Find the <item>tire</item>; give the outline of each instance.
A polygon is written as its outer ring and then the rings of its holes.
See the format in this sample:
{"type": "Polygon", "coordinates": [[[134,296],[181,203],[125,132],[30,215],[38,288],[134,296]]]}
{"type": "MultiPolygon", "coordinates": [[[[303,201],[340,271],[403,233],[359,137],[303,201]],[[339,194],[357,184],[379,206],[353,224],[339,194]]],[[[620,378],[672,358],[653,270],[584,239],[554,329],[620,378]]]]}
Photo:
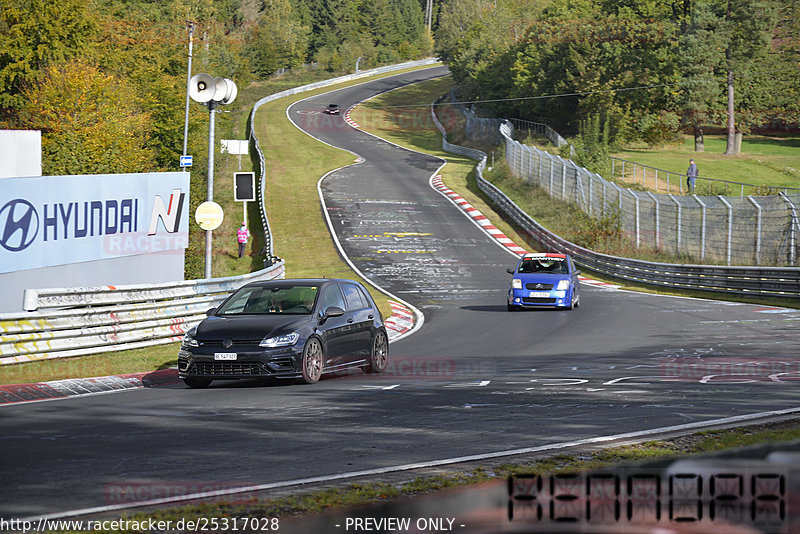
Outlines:
{"type": "Polygon", "coordinates": [[[212,379],[193,377],[186,377],[182,379],[186,385],[190,388],[197,389],[204,388],[208,387],[211,383],[212,379]]]}
{"type": "Polygon", "coordinates": [[[378,331],[375,336],[372,345],[369,364],[364,369],[367,374],[377,374],[381,373],[386,369],[388,362],[388,339],[386,333],[382,331],[378,331]]]}
{"type": "Polygon", "coordinates": [[[312,384],[318,382],[321,376],[324,362],[323,348],[320,342],[317,338],[311,338],[306,344],[303,350],[301,365],[301,371],[302,375],[301,382],[308,384],[312,384]]]}
{"type": "Polygon", "coordinates": [[[578,297],[574,304],[575,309],[576,308],[580,307],[580,294],[578,294],[578,297]]]}

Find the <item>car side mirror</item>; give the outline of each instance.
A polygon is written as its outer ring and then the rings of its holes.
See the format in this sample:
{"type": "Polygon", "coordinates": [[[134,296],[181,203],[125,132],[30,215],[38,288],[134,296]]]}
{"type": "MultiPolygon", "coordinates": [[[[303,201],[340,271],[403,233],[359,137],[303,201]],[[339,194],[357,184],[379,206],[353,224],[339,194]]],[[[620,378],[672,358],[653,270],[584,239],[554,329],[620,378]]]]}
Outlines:
{"type": "Polygon", "coordinates": [[[512,268],[508,268],[507,267],[506,272],[513,275],[515,271],[516,270],[512,268]]]}
{"type": "Polygon", "coordinates": [[[574,273],[576,275],[580,275],[581,273],[581,271],[579,270],[575,270],[574,273]]]}
{"type": "Polygon", "coordinates": [[[326,309],[322,315],[320,319],[320,324],[324,323],[328,318],[334,317],[338,317],[344,315],[345,311],[341,308],[335,306],[331,306],[326,309]]]}
{"type": "Polygon", "coordinates": [[[208,316],[210,316],[215,312],[217,308],[210,308],[204,313],[208,316]]]}

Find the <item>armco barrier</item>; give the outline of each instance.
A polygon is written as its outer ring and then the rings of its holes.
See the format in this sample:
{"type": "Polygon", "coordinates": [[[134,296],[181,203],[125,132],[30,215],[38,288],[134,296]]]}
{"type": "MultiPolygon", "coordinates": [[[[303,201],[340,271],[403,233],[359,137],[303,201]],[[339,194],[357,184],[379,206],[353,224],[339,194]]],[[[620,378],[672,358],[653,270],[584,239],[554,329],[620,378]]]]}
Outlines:
{"type": "Polygon", "coordinates": [[[259,209],[265,236],[265,245],[268,263],[274,261],[274,253],[271,230],[264,201],[264,193],[266,185],[266,162],[257,137],[254,132],[255,114],[263,104],[289,96],[371,76],[405,69],[435,64],[440,61],[436,59],[426,59],[387,66],[355,73],[290,89],[267,96],[257,101],[251,111],[248,123],[250,127],[249,136],[259,160],[259,170],[260,178],[257,182],[258,186],[258,197],[259,209]]]}
{"type": "Polygon", "coordinates": [[[479,188],[520,227],[539,243],[544,250],[571,254],[578,265],[614,278],[666,288],[773,297],[800,298],[800,267],[740,267],[673,264],[650,262],[607,255],[592,251],[565,240],[544,228],[492,184],[485,180],[482,174],[486,165],[486,154],[478,150],[450,144],[446,139],[446,132],[436,116],[434,104],[431,109],[432,119],[443,136],[442,147],[446,151],[466,156],[480,161],[476,167],[476,180],[479,188]]]}
{"type": "Polygon", "coordinates": [[[86,287],[82,288],[25,290],[24,307],[29,313],[0,315],[0,365],[37,360],[74,356],[149,346],[180,341],[186,331],[206,317],[205,311],[216,306],[231,292],[247,282],[283,278],[285,274],[284,265],[282,261],[266,269],[238,276],[151,285],[86,287]]]}

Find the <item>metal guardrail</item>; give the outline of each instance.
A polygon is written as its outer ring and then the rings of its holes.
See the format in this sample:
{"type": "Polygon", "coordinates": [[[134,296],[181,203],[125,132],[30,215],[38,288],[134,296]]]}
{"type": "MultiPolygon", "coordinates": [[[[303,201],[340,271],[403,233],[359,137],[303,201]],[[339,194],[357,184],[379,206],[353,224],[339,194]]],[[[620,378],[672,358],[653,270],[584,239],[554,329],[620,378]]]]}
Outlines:
{"type": "Polygon", "coordinates": [[[0,365],[137,348],[180,341],[186,331],[204,319],[207,310],[218,305],[228,294],[247,282],[283,278],[286,272],[282,261],[266,269],[244,275],[213,279],[195,280],[153,285],[109,286],[74,288],[25,290],[24,307],[29,313],[0,315],[0,365]]]}
{"type": "Polygon", "coordinates": [[[258,204],[265,236],[265,246],[268,266],[278,259],[274,255],[272,236],[268,218],[264,196],[266,188],[266,163],[258,138],[254,133],[255,115],[259,108],[266,103],[286,97],[349,81],[353,81],[359,79],[379,74],[438,63],[438,59],[430,59],[408,62],[373,69],[309,84],[272,94],[258,100],[254,105],[251,111],[248,122],[249,130],[249,138],[258,157],[260,178],[257,182],[258,204]]]}
{"type": "Polygon", "coordinates": [[[531,217],[500,190],[482,177],[488,156],[482,151],[450,144],[446,139],[446,132],[436,116],[434,105],[431,109],[433,121],[443,136],[442,145],[444,150],[479,160],[476,169],[476,178],[478,186],[490,199],[545,250],[570,254],[578,265],[595,272],[618,279],[666,288],[773,297],[800,298],[800,267],[745,267],[689,265],[650,262],[607,255],[590,250],[570,242],[549,231],[531,217]]]}

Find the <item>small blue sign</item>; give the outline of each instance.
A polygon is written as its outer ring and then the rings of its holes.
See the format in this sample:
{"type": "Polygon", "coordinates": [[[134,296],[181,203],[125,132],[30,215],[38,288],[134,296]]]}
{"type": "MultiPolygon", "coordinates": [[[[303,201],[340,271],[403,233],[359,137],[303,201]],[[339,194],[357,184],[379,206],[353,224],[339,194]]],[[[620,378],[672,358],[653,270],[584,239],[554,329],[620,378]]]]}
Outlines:
{"type": "Polygon", "coordinates": [[[191,167],[193,163],[193,156],[189,155],[183,155],[181,156],[180,157],[180,167],[191,167]]]}

